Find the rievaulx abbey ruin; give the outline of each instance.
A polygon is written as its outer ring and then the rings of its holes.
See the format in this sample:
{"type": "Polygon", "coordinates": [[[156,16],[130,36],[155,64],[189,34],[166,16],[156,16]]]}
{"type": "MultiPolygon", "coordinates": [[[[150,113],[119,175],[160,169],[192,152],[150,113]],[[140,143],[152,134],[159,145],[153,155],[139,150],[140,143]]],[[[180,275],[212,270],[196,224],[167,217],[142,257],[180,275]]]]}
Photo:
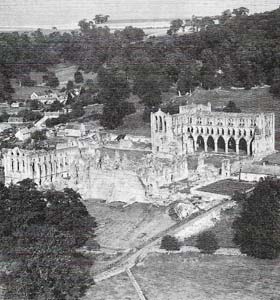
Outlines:
{"type": "Polygon", "coordinates": [[[275,147],[275,135],[274,137],[275,118],[273,113],[252,114],[244,113],[234,113],[212,112],[210,103],[207,105],[192,105],[180,106],[179,110],[179,114],[171,115],[163,113],[162,111],[152,114],[151,121],[152,145],[154,153],[158,152],[178,154],[191,154],[198,151],[213,152],[223,152],[227,153],[234,152],[237,154],[248,155],[252,156],[265,154],[273,152],[275,147]]]}
{"type": "Polygon", "coordinates": [[[187,179],[191,186],[203,181],[218,177],[225,178],[241,171],[243,165],[275,151],[275,119],[273,113],[229,113],[212,111],[210,102],[208,105],[192,104],[181,106],[178,114],[171,115],[160,110],[151,114],[151,138],[108,134],[104,131],[97,131],[93,134],[70,140],[66,143],[57,145],[55,149],[49,150],[27,150],[16,148],[3,150],[3,165],[6,184],[15,183],[26,178],[31,178],[41,187],[53,186],[57,188],[70,187],[80,192],[84,197],[104,199],[111,201],[142,202],[154,199],[168,199],[174,192],[174,185],[182,180],[187,179]]]}

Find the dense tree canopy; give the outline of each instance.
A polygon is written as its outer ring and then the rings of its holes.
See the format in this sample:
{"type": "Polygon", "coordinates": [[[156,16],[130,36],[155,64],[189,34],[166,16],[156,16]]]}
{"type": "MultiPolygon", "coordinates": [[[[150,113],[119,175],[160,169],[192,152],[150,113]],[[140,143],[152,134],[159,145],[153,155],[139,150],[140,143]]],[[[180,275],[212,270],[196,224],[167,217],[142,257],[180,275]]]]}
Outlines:
{"type": "Polygon", "coordinates": [[[234,199],[238,202],[241,207],[241,214],[238,216],[233,224],[233,228],[235,233],[234,241],[240,248],[241,252],[253,257],[274,259],[278,257],[280,253],[280,179],[270,178],[260,179],[251,195],[237,194],[234,199]]]}
{"type": "Polygon", "coordinates": [[[12,261],[8,271],[4,276],[5,292],[8,299],[47,299],[51,300],[72,299],[77,299],[83,295],[88,287],[93,283],[89,273],[90,262],[81,255],[77,254],[76,249],[84,244],[89,238],[93,236],[96,225],[95,220],[89,214],[81,199],[79,194],[70,189],[59,192],[54,190],[42,191],[37,190],[33,181],[27,179],[17,184],[6,187],[1,183],[0,188],[0,252],[6,259],[12,261]]]}
{"type": "MultiPolygon", "coordinates": [[[[280,9],[265,13],[250,15],[247,8],[243,7],[223,12],[219,18],[220,24],[215,24],[212,17],[200,18],[193,16],[191,20],[184,20],[178,19],[171,22],[170,35],[146,38],[142,29],[136,28],[130,26],[112,33],[107,26],[100,26],[93,21],[83,20],[79,22],[79,31],[67,32],[62,33],[56,30],[46,35],[39,29],[29,35],[24,33],[0,33],[0,101],[10,101],[13,90],[10,83],[9,78],[28,78],[30,70],[38,70],[46,72],[48,67],[59,62],[70,62],[85,72],[101,72],[105,69],[109,72],[121,75],[146,106],[146,112],[160,104],[160,95],[174,87],[183,94],[192,91],[197,85],[207,89],[212,89],[220,86],[227,87],[244,87],[249,89],[256,85],[271,84],[271,91],[275,96],[279,95],[279,80],[280,58],[279,54],[280,46],[280,35],[278,29],[280,25],[280,9]],[[176,34],[181,27],[184,31],[186,26],[193,26],[193,33],[180,35],[176,34]],[[146,87],[148,92],[144,95],[146,87]]],[[[59,84],[57,77],[50,73],[44,78],[46,83],[53,87],[59,84]]],[[[102,101],[108,106],[104,109],[114,116],[118,111],[106,101],[102,101]]],[[[99,99],[109,98],[108,94],[101,85],[99,99]]],[[[118,103],[120,94],[113,95],[118,103]]],[[[72,83],[69,83],[68,89],[72,89],[72,83]]],[[[118,81],[118,88],[123,89],[118,81]]],[[[122,124],[119,120],[114,124],[122,124]]]]}
{"type": "Polygon", "coordinates": [[[125,99],[129,97],[130,93],[129,85],[124,72],[116,72],[112,70],[108,70],[102,67],[98,73],[98,82],[101,90],[99,94],[99,98],[100,102],[104,104],[103,115],[101,119],[101,124],[105,127],[112,129],[117,127],[123,123],[123,119],[128,111],[126,108],[129,106],[126,103],[125,99]]]}

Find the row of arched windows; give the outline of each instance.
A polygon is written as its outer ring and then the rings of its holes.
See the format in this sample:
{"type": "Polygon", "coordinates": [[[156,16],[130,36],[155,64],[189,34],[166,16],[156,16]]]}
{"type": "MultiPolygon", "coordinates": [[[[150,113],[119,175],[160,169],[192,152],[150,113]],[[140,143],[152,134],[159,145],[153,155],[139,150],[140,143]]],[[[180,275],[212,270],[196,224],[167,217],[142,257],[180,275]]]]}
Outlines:
{"type": "MultiPolygon", "coordinates": [[[[202,127],[199,128],[198,126],[194,131],[194,128],[192,127],[188,127],[187,130],[188,133],[192,133],[194,132],[198,134],[210,134],[225,135],[226,131],[228,135],[236,136],[234,135],[243,136],[247,136],[247,132],[244,128],[244,130],[239,129],[239,130],[232,129],[228,129],[227,131],[223,128],[218,128],[214,130],[213,128],[206,128],[206,132],[202,127]]],[[[253,130],[249,130],[251,131],[249,133],[251,138],[253,135],[253,130]]]]}

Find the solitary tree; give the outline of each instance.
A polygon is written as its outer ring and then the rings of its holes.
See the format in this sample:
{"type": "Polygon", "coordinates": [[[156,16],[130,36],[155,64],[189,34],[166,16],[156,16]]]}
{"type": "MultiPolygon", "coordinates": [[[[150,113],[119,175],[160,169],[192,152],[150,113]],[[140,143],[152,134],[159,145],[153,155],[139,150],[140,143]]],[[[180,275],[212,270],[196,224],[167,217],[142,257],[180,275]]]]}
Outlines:
{"type": "Polygon", "coordinates": [[[84,80],[82,73],[80,71],[76,71],[78,72],[75,72],[74,77],[75,83],[82,83],[84,80]]]}
{"type": "Polygon", "coordinates": [[[198,237],[196,243],[196,247],[200,249],[202,253],[213,254],[219,247],[218,242],[214,233],[210,231],[205,231],[198,235],[198,237]]]}
{"type": "Polygon", "coordinates": [[[48,79],[46,85],[50,86],[51,88],[55,88],[59,86],[59,79],[54,75],[56,74],[51,73],[48,75],[48,79]]]}
{"type": "Polygon", "coordinates": [[[227,105],[223,109],[224,112],[228,112],[239,113],[241,112],[241,109],[236,106],[235,102],[231,101],[229,101],[227,105]]]}
{"type": "Polygon", "coordinates": [[[234,238],[234,242],[239,246],[242,253],[258,258],[264,258],[273,259],[278,257],[280,253],[280,180],[266,177],[258,182],[253,192],[249,195],[239,194],[235,196],[235,200],[241,205],[241,214],[234,220],[233,227],[235,233],[234,238]]]}
{"type": "Polygon", "coordinates": [[[180,29],[181,27],[182,29],[183,24],[183,20],[180,19],[176,19],[171,21],[169,30],[166,32],[170,35],[176,34],[180,29]]]}
{"type": "Polygon", "coordinates": [[[178,240],[173,236],[167,235],[163,237],[161,243],[161,247],[159,248],[164,249],[169,251],[173,251],[180,250],[180,245],[178,240]]]}
{"type": "Polygon", "coordinates": [[[66,89],[68,90],[68,91],[73,89],[74,88],[74,84],[73,81],[69,80],[67,83],[66,89]]]}
{"type": "Polygon", "coordinates": [[[233,12],[232,13],[236,16],[247,16],[249,13],[249,9],[245,7],[239,7],[241,8],[233,9],[233,12]]]}

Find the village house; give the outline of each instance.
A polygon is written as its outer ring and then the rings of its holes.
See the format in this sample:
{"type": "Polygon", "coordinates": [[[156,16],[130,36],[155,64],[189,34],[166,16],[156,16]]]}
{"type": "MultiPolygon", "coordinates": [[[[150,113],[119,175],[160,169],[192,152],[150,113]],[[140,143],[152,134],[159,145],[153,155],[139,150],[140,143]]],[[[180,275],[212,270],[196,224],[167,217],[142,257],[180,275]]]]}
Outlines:
{"type": "Polygon", "coordinates": [[[21,141],[24,141],[30,138],[31,138],[32,133],[37,130],[35,127],[29,128],[25,127],[23,128],[18,130],[15,135],[16,138],[21,141]]]}
{"type": "Polygon", "coordinates": [[[68,98],[67,93],[59,93],[48,90],[50,91],[38,92],[33,92],[30,97],[31,100],[36,100],[42,103],[42,104],[51,105],[53,102],[58,101],[63,104],[65,104],[68,98]]]}
{"type": "Polygon", "coordinates": [[[8,123],[11,124],[23,124],[24,122],[23,117],[21,117],[11,116],[10,118],[9,116],[8,123]]]}
{"type": "Polygon", "coordinates": [[[72,137],[77,138],[82,137],[86,135],[86,129],[84,124],[83,124],[69,123],[71,124],[67,124],[64,130],[64,136],[67,137],[72,137]]]}

